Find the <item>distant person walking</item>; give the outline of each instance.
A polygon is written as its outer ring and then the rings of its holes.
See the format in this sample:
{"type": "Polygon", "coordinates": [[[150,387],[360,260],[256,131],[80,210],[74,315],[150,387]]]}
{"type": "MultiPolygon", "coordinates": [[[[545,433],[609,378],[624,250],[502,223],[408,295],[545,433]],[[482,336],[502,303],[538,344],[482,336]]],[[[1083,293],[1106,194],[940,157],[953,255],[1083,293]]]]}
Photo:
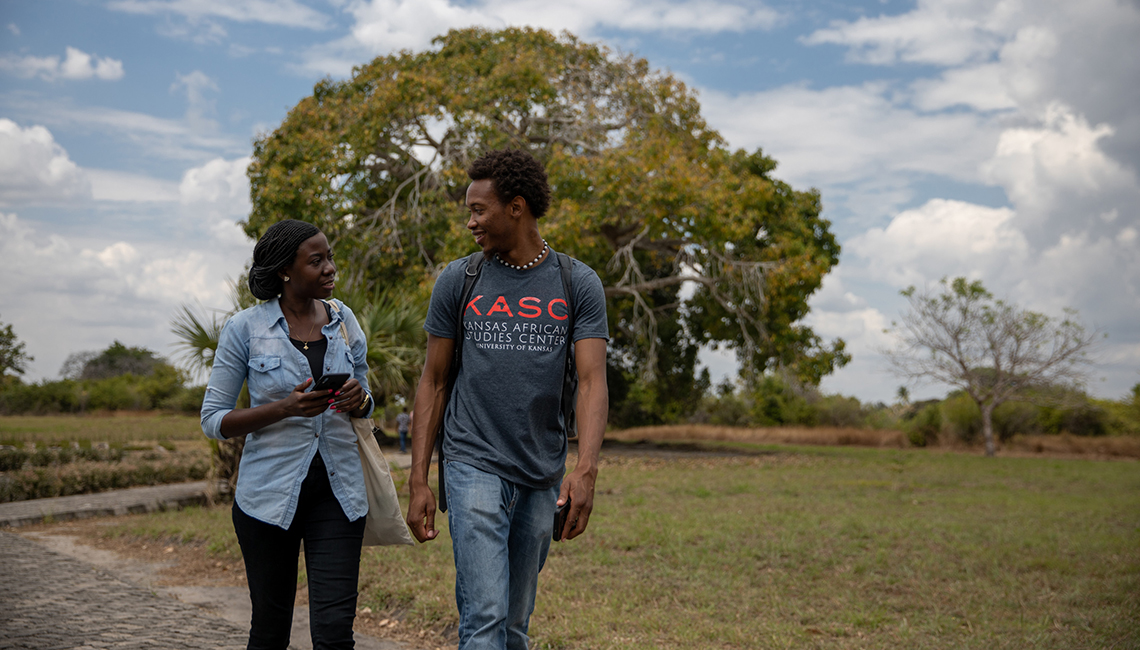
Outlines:
{"type": "Polygon", "coordinates": [[[591,514],[599,452],[607,417],[606,359],[607,323],[603,287],[595,272],[577,260],[555,254],[538,233],[537,221],[549,206],[550,192],[544,167],[523,150],[492,151],[476,160],[467,172],[472,180],[466,195],[469,228],[484,257],[466,304],[463,297],[469,261],[466,257],[449,264],[436,280],[425,325],[428,334],[427,357],[415,399],[408,524],[421,543],[435,538],[436,497],[426,481],[437,432],[442,422],[445,491],[456,572],[456,600],[459,613],[459,650],[526,650],[538,579],[552,540],[557,505],[570,504],[559,538],[572,539],[585,531],[591,514]],[[572,353],[580,383],[577,402],[578,456],[576,468],[564,479],[568,445],[560,406],[567,358],[572,353]],[[456,345],[462,353],[453,392],[446,393],[456,345]],[[571,295],[566,295],[563,270],[571,272],[571,295]]]}
{"type": "Polygon", "coordinates": [[[255,245],[249,279],[252,294],[265,302],[236,314],[223,326],[201,412],[202,427],[207,436],[218,439],[246,436],[232,514],[244,561],[253,609],[248,649],[285,649],[289,644],[297,582],[299,547],[303,539],[309,588],[310,630],[314,649],[354,648],[352,625],[355,618],[360,554],[368,505],[356,437],[348,416],[368,417],[374,406],[367,387],[366,340],[351,310],[339,300],[328,301],[335,287],[336,268],[327,239],[314,225],[287,219],[271,226],[255,245]],[[308,390],[317,380],[343,372],[350,378],[328,390],[308,390]],[[235,408],[243,383],[248,384],[251,408],[235,408]]]}
{"type": "Polygon", "coordinates": [[[400,453],[406,453],[406,446],[409,429],[411,422],[411,418],[408,413],[406,406],[399,415],[396,416],[397,428],[399,439],[399,449],[400,453]]]}

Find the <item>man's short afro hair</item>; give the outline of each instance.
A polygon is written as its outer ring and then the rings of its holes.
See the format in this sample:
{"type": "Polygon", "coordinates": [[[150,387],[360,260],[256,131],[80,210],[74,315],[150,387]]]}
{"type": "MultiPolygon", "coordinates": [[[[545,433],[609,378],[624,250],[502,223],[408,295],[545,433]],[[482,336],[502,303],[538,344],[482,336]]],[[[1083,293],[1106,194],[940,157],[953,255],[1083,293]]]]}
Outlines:
{"type": "Polygon", "coordinates": [[[476,181],[490,179],[500,201],[505,204],[517,196],[522,196],[535,219],[543,217],[550,205],[551,193],[544,167],[530,153],[516,149],[493,150],[481,156],[468,168],[467,173],[472,181],[476,181]]]}

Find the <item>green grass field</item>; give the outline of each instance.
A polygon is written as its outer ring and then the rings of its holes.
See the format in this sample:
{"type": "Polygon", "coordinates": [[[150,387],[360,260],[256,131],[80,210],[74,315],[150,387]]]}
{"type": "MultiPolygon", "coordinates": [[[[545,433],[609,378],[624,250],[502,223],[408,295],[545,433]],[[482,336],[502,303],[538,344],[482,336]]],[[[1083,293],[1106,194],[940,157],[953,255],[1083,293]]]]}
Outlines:
{"type": "Polygon", "coordinates": [[[115,445],[145,442],[180,441],[205,441],[198,416],[181,414],[128,414],[94,415],[8,416],[0,416],[0,443],[19,446],[32,442],[44,445],[49,445],[67,442],[105,442],[115,445]]]}
{"type": "MultiPolygon", "coordinates": [[[[605,451],[591,528],[583,538],[554,546],[542,577],[531,634],[542,648],[1140,648],[1140,466],[1136,462],[998,458],[917,450],[736,446],[756,455],[728,457],[668,454],[647,458],[605,451]]],[[[439,541],[416,547],[366,549],[362,567],[360,606],[399,616],[406,626],[442,629],[455,621],[450,543],[445,531],[439,541]]],[[[203,541],[218,554],[237,557],[226,508],[124,519],[114,533],[203,541]]]]}

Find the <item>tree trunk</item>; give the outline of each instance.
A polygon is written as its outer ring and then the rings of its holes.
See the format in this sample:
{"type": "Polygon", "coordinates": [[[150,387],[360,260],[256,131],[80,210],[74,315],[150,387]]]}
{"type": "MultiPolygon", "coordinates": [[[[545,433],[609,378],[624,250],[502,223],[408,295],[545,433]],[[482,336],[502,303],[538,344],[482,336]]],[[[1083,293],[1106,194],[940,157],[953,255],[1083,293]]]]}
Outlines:
{"type": "Polygon", "coordinates": [[[981,410],[983,430],[983,435],[985,443],[986,457],[993,457],[995,454],[995,447],[992,420],[992,416],[995,405],[993,403],[981,405],[981,410]]]}

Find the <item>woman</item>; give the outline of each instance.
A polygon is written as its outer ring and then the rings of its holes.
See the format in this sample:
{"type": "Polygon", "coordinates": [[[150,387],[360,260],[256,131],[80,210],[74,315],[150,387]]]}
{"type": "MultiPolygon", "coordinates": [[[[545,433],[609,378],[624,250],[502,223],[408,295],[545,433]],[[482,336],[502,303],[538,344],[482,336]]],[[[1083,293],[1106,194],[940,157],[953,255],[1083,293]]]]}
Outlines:
{"type": "Polygon", "coordinates": [[[314,648],[352,648],[360,552],[368,506],[357,442],[348,416],[368,417],[374,407],[366,383],[366,342],[352,311],[338,301],[326,302],[335,287],[336,270],[327,238],[314,225],[287,219],[271,226],[256,244],[248,284],[254,296],[265,301],[230,318],[221,332],[202,409],[202,426],[206,435],[217,440],[248,435],[243,450],[233,509],[234,526],[244,558],[253,610],[248,649],[285,648],[289,645],[300,542],[303,538],[309,588],[310,628],[314,648]],[[337,390],[308,390],[323,374],[348,373],[351,377],[337,390]],[[248,383],[251,408],[234,408],[244,381],[248,383]],[[342,322],[351,345],[342,337],[342,322]]]}

